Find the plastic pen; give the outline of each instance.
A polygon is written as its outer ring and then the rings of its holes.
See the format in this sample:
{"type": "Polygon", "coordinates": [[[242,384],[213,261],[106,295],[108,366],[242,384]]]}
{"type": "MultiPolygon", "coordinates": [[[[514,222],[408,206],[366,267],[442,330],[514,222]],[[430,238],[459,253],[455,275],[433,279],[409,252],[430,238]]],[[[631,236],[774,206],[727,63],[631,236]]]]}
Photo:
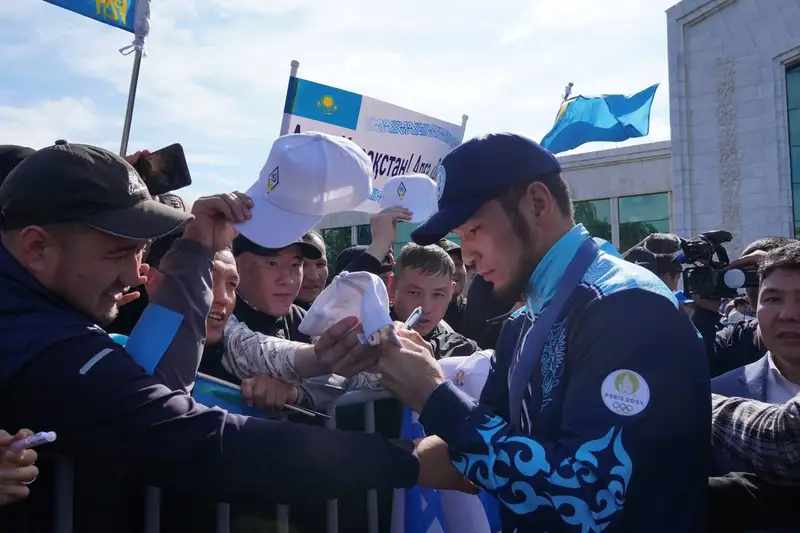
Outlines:
{"type": "Polygon", "coordinates": [[[416,324],[422,316],[423,312],[422,307],[416,307],[412,312],[408,318],[403,324],[404,329],[412,329],[416,324]]]}
{"type": "Polygon", "coordinates": [[[51,432],[40,432],[13,443],[9,446],[9,451],[13,453],[17,453],[29,448],[33,448],[40,445],[54,442],[56,440],[57,436],[55,432],[49,431],[51,432]]]}

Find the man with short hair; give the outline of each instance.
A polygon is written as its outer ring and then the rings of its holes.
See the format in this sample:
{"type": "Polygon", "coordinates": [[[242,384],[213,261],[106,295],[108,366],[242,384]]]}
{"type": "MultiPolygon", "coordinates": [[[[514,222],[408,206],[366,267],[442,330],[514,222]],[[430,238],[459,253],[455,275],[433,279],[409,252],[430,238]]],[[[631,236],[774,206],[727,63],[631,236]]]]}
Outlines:
{"type": "MultiPolygon", "coordinates": [[[[716,377],[736,368],[741,367],[756,361],[766,354],[766,348],[760,339],[757,319],[739,322],[719,329],[722,316],[719,312],[720,300],[701,299],[694,297],[695,312],[692,316],[693,322],[702,335],[705,342],[711,377],[716,377]]],[[[755,241],[744,249],[740,258],[730,263],[729,268],[758,268],[758,262],[762,254],[776,249],[796,241],[785,237],[766,237],[755,241]]],[[[758,301],[758,287],[746,288],[747,295],[751,302],[758,301]]]]}
{"type": "MultiPolygon", "coordinates": [[[[757,307],[760,337],[768,351],[765,356],[753,363],[731,371],[712,380],[712,392],[724,396],[743,397],[774,404],[784,404],[800,393],[800,243],[779,248],[765,255],[760,270],[760,287],[757,307]]],[[[740,468],[734,468],[723,458],[717,458],[718,474],[723,475],[731,471],[744,471],[740,468]],[[724,467],[729,467],[723,472],[718,471],[724,467]]]]}
{"type": "Polygon", "coordinates": [[[475,483],[497,497],[503,507],[503,530],[512,531],[695,533],[705,531],[709,425],[709,380],[701,340],[670,290],[650,272],[601,250],[582,225],[575,225],[569,192],[555,157],[533,141],[514,134],[493,134],[468,140],[447,155],[438,170],[439,210],[411,234],[418,244],[434,243],[452,230],[461,238],[462,255],[499,293],[515,298],[524,292],[527,305],[507,321],[479,405],[446,380],[417,333],[399,330],[403,348],[384,342],[378,368],[384,385],[417,413],[427,436],[421,445],[449,452],[453,464],[475,483]]]}
{"type": "Polygon", "coordinates": [[[319,259],[322,255],[321,251],[311,244],[300,239],[288,246],[276,249],[262,247],[248,239],[244,235],[240,235],[234,240],[233,247],[240,278],[236,307],[234,312],[236,319],[245,323],[253,330],[267,335],[300,342],[310,342],[310,338],[297,330],[305,314],[305,310],[294,303],[300,290],[303,278],[303,259],[319,259]]]}
{"type": "MultiPolygon", "coordinates": [[[[412,455],[412,445],[402,440],[395,443],[373,436],[243,417],[198,405],[183,391],[170,390],[144,371],[101,327],[113,320],[126,287],[140,285],[141,252],[148,241],[185,226],[183,241],[205,260],[205,279],[210,279],[212,255],[229,244],[234,234],[232,223],[248,220],[252,201],[238,192],[196,201],[191,216],[152,200],[141,178],[126,161],[103,149],[60,141],[29,156],[12,171],[0,188],[0,315],[0,404],[15,406],[0,412],[0,427],[8,429],[26,426],[56,431],[60,438],[48,448],[83,461],[123,469],[141,483],[180,490],[219,501],[261,498],[290,502],[327,499],[342,493],[429,483],[433,478],[418,478],[418,464],[431,458],[424,450],[412,455]]],[[[51,506],[40,487],[27,501],[12,507],[0,520],[9,531],[53,530],[51,506]]],[[[91,501],[90,519],[80,507],[75,513],[76,530],[126,531],[131,522],[118,509],[101,508],[91,501]],[[99,517],[105,512],[113,527],[99,517]]],[[[327,333],[347,353],[358,341],[347,326],[327,333]]],[[[205,291],[197,297],[194,315],[204,321],[208,314],[210,294],[205,291]]],[[[450,470],[451,479],[460,483],[460,475],[450,470]]]]}
{"type": "Polygon", "coordinates": [[[760,335],[769,351],[767,357],[772,357],[776,371],[773,386],[763,388],[767,396],[757,398],[770,404],[742,398],[727,398],[715,394],[712,398],[713,431],[712,442],[715,447],[745,462],[756,473],[772,480],[797,484],[800,480],[800,395],[800,373],[796,368],[800,362],[800,242],[794,242],[762,254],[759,270],[760,283],[757,314],[760,335]]]}
{"type": "Polygon", "coordinates": [[[732,308],[727,317],[726,321],[729,326],[750,319],[746,314],[750,305],[747,297],[740,296],[733,299],[732,304],[732,308]]]}
{"type": "Polygon", "coordinates": [[[394,289],[393,318],[402,322],[406,321],[417,307],[422,308],[422,315],[413,327],[425,340],[432,343],[435,358],[471,355],[479,349],[475,342],[457,333],[443,320],[452,300],[452,295],[455,289],[455,267],[451,256],[439,246],[420,246],[410,242],[403,247],[398,255],[394,272],[394,289]]]}

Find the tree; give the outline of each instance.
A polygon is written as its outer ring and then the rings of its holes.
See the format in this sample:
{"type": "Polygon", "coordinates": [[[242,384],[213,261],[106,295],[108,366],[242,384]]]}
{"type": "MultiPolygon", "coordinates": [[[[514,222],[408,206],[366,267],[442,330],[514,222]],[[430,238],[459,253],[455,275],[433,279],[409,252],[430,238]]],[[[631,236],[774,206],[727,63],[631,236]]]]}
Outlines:
{"type": "Polygon", "coordinates": [[[620,224],[620,252],[624,253],[626,251],[631,247],[643,240],[651,234],[658,233],[658,229],[652,224],[648,222],[642,221],[640,222],[632,222],[620,224]]]}
{"type": "Polygon", "coordinates": [[[596,237],[612,241],[612,230],[610,221],[604,220],[598,218],[596,206],[592,201],[583,201],[574,203],[574,216],[576,223],[581,223],[593,237],[596,237]]]}

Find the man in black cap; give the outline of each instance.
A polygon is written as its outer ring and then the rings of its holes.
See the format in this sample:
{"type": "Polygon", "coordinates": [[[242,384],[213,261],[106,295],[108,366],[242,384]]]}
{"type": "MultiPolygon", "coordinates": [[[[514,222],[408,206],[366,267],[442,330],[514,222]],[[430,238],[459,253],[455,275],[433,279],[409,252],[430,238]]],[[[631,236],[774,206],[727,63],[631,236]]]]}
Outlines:
{"type": "Polygon", "coordinates": [[[391,251],[380,260],[367,253],[369,246],[365,245],[356,245],[345,249],[339,253],[335,261],[335,274],[337,275],[344,271],[349,271],[354,272],[365,271],[373,273],[379,276],[388,287],[389,279],[393,271],[394,266],[391,254],[391,251]]]}
{"type": "MultiPolygon", "coordinates": [[[[232,224],[249,218],[251,201],[237,192],[197,200],[191,216],[152,200],[141,178],[125,160],[103,149],[61,141],[24,159],[0,186],[0,337],[0,405],[14,405],[0,412],[0,428],[30,427],[58,432],[58,440],[48,448],[107,469],[119,467],[146,484],[177,489],[214,500],[264,498],[289,502],[323,499],[370,488],[406,487],[415,484],[462,484],[460,473],[448,469],[426,470],[427,478],[418,478],[419,466],[432,458],[425,450],[413,454],[412,442],[390,442],[374,435],[337,432],[313,427],[248,418],[197,405],[184,391],[171,390],[146,373],[101,327],[112,320],[126,287],[140,285],[141,252],[148,241],[185,226],[183,243],[205,261],[210,286],[212,253],[227,246],[234,235],[232,224]]],[[[53,530],[51,506],[40,485],[28,501],[8,509],[16,516],[4,516],[1,523],[10,530],[53,530]]],[[[94,532],[100,512],[119,519],[118,509],[101,509],[92,499],[90,524],[81,522],[82,510],[76,510],[77,530],[94,532]]],[[[328,330],[329,342],[341,342],[343,352],[358,343],[348,323],[338,331],[328,330]]],[[[203,294],[193,317],[203,321],[209,312],[210,294],[203,294]]],[[[126,531],[127,520],[115,520],[114,531],[126,531]]]]}
{"type": "Polygon", "coordinates": [[[623,258],[628,261],[643,267],[650,271],[662,280],[672,292],[677,291],[682,271],[682,266],[676,258],[676,253],[656,253],[648,249],[646,241],[643,244],[633,247],[623,254],[623,258]]]}
{"type": "Polygon", "coordinates": [[[445,378],[417,334],[400,329],[404,349],[383,342],[378,368],[384,385],[416,412],[428,437],[423,444],[448,451],[453,464],[472,481],[496,496],[502,505],[504,531],[582,531],[671,533],[704,531],[710,430],[709,381],[702,343],[687,316],[679,311],[675,297],[654,275],[601,250],[582,225],[574,223],[571,199],[557,159],[538,144],[517,134],[492,134],[466,141],[447,155],[438,170],[438,211],[411,234],[417,244],[435,243],[452,230],[461,238],[462,255],[499,293],[516,296],[524,292],[527,306],[508,319],[496,349],[489,376],[478,404],[445,378]]]}
{"type": "Polygon", "coordinates": [[[304,259],[316,260],[322,257],[322,252],[314,245],[301,239],[283,248],[274,249],[262,247],[243,236],[239,235],[233,242],[233,251],[240,277],[236,307],[234,313],[238,320],[245,323],[251,330],[273,337],[307,343],[311,340],[308,336],[299,332],[298,328],[305,314],[305,310],[294,303],[302,285],[304,259]]]}

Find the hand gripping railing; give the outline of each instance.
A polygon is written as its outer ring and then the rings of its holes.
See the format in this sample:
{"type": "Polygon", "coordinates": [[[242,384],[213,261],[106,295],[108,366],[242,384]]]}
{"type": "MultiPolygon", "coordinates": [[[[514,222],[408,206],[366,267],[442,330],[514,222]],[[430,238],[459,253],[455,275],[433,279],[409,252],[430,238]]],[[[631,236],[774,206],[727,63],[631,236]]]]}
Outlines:
{"type": "MultiPolygon", "coordinates": [[[[67,458],[57,458],[56,463],[55,506],[55,533],[73,533],[74,469],[74,460],[67,458]]],[[[331,418],[325,422],[327,428],[336,428],[336,408],[354,405],[364,404],[365,408],[364,415],[365,433],[375,433],[375,401],[391,398],[390,393],[374,391],[353,391],[343,394],[326,412],[331,418]]],[[[161,490],[154,487],[145,487],[144,533],[160,533],[160,518],[161,490]]],[[[367,521],[369,533],[378,533],[378,507],[376,490],[370,490],[366,493],[367,503],[367,521]]],[[[216,504],[216,533],[230,533],[230,504],[221,502],[216,504]]],[[[327,502],[326,513],[326,533],[338,533],[338,500],[334,499],[327,502]]],[[[289,533],[290,506],[278,505],[277,510],[278,533],[289,533]]]]}

